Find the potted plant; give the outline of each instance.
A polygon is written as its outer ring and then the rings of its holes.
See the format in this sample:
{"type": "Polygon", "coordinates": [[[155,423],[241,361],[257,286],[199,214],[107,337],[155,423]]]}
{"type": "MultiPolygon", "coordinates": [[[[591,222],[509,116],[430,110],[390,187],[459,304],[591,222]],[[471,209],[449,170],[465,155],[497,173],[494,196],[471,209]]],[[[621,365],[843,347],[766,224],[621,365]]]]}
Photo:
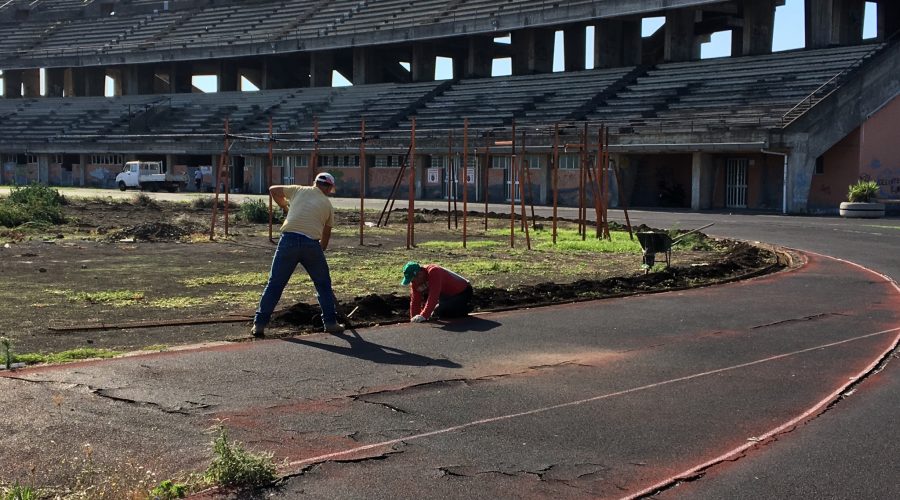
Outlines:
{"type": "Polygon", "coordinates": [[[869,181],[860,180],[849,187],[848,196],[848,201],[840,203],[840,216],[850,218],[876,218],[883,217],[885,213],[885,204],[877,202],[876,197],[879,192],[879,186],[877,182],[869,180],[869,181]]]}

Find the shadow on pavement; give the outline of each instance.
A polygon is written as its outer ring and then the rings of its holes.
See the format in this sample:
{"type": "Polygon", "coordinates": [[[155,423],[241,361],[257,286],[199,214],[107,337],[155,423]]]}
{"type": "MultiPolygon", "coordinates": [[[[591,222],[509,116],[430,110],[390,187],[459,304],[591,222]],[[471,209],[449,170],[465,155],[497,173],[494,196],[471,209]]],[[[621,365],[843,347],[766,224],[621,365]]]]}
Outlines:
{"type": "Polygon", "coordinates": [[[501,323],[483,318],[470,316],[449,321],[441,326],[441,330],[452,332],[468,332],[472,331],[477,332],[485,332],[501,326],[501,323]]]}
{"type": "Polygon", "coordinates": [[[459,368],[463,366],[448,359],[439,359],[408,352],[397,348],[381,345],[365,340],[355,331],[351,329],[350,333],[335,334],[333,337],[346,340],[350,346],[340,346],[298,338],[283,339],[284,341],[316,348],[337,354],[348,356],[381,364],[405,365],[410,366],[436,366],[448,368],[459,368]]]}

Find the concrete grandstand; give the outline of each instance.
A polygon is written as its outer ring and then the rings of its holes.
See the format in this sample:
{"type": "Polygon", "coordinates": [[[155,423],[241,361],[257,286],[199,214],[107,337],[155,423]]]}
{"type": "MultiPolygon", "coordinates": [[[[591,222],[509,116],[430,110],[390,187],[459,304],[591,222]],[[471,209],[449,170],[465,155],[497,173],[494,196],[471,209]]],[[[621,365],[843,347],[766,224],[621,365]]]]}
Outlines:
{"type": "Polygon", "coordinates": [[[580,154],[572,145],[584,123],[609,128],[614,197],[631,206],[807,212],[835,211],[849,184],[862,177],[879,181],[883,200],[900,200],[900,145],[890,137],[900,113],[900,41],[900,3],[878,1],[878,35],[872,40],[862,40],[863,0],[805,0],[805,49],[772,52],[774,11],[784,0],[691,1],[607,0],[585,1],[495,0],[278,0],[0,0],[0,61],[3,95],[0,105],[0,182],[111,187],[123,160],[158,159],[178,173],[202,169],[210,186],[222,153],[227,119],[229,135],[229,189],[264,193],[267,183],[308,182],[313,171],[328,169],[339,177],[343,196],[387,196],[416,129],[415,195],[425,199],[460,195],[463,122],[468,120],[470,200],[517,197],[515,159],[508,145],[514,123],[523,133],[535,201],[549,202],[552,169],[558,168],[562,203],[575,204],[580,154]],[[714,32],[732,32],[732,57],[700,60],[699,46],[714,32]],[[555,33],[564,33],[564,71],[552,71],[555,33]],[[435,57],[452,58],[453,79],[435,80],[435,57]],[[641,35],[642,18],[664,16],[666,24],[650,37],[641,35]],[[491,65],[498,58],[511,58],[512,76],[491,77],[491,65]],[[192,84],[195,75],[215,76],[217,92],[203,93],[192,84]],[[594,27],[593,65],[585,65],[587,26],[594,27]],[[562,129],[562,152],[553,157],[553,128],[562,129]],[[366,125],[366,162],[359,162],[362,119],[366,125]],[[331,87],[333,71],[342,74],[353,86],[331,87]],[[260,90],[242,91],[242,80],[260,90]]]}

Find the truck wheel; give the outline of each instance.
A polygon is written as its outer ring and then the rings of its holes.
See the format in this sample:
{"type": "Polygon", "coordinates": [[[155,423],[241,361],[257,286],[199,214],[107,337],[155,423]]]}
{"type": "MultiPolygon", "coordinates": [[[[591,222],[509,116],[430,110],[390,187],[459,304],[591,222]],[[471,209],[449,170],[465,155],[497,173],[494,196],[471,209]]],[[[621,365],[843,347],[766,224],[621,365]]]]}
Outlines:
{"type": "Polygon", "coordinates": [[[153,183],[148,186],[149,191],[153,192],[157,192],[159,188],[159,186],[155,183],[153,183]]]}
{"type": "Polygon", "coordinates": [[[121,191],[126,191],[127,187],[124,181],[119,181],[118,183],[118,187],[120,190],[121,191]]]}

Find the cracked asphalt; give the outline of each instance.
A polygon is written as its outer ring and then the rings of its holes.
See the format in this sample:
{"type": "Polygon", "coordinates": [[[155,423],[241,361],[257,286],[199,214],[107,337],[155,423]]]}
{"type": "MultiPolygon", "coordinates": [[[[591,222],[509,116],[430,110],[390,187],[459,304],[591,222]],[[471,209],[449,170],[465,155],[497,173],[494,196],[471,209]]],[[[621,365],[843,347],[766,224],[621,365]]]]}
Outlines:
{"type": "MultiPolygon", "coordinates": [[[[897,342],[900,337],[900,290],[891,280],[900,276],[900,220],[857,221],[828,218],[632,211],[632,223],[688,229],[715,221],[708,234],[763,241],[798,249],[805,263],[790,271],[724,286],[476,316],[459,322],[388,326],[327,335],[205,346],[182,351],[0,373],[0,391],[7,401],[0,427],[0,478],[13,480],[36,468],[45,482],[63,481],[71,472],[60,458],[75,456],[89,442],[98,462],[138,461],[163,479],[184,470],[202,470],[209,461],[210,427],[221,424],[249,448],[274,452],[286,479],[259,495],[283,498],[628,498],[654,495],[663,498],[899,498],[896,410],[900,407],[900,377],[897,342]]],[[[212,491],[211,497],[247,495],[212,491]]]]}

